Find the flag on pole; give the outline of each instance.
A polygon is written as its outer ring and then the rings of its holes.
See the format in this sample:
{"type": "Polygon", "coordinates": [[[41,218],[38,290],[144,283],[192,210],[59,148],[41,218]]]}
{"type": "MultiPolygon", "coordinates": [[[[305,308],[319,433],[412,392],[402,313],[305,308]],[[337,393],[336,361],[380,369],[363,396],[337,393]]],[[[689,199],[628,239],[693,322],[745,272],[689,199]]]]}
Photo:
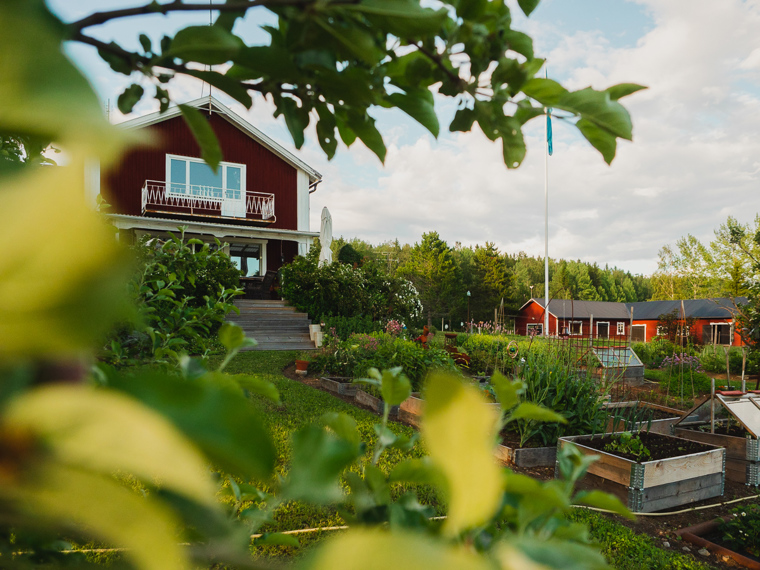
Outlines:
{"type": "Polygon", "coordinates": [[[551,156],[553,152],[552,131],[551,117],[551,113],[552,109],[547,107],[547,113],[546,117],[547,125],[546,123],[547,142],[548,154],[551,156]]]}

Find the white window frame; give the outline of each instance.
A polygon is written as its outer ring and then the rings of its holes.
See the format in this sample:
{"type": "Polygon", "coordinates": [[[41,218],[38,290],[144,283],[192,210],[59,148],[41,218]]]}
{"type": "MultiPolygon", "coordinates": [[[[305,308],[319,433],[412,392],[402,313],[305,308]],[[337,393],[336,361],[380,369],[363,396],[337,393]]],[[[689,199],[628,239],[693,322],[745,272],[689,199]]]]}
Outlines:
{"type": "Polygon", "coordinates": [[[643,327],[644,329],[643,341],[641,342],[647,342],[647,324],[632,324],[630,333],[631,333],[631,339],[633,336],[633,327],[643,327]]]}
{"type": "Polygon", "coordinates": [[[267,248],[268,240],[253,239],[245,238],[236,238],[228,242],[228,246],[225,251],[231,258],[231,246],[238,244],[259,244],[261,254],[260,261],[260,273],[259,277],[263,277],[266,273],[267,269],[267,248]]]}
{"type": "Polygon", "coordinates": [[[567,322],[569,323],[568,331],[569,329],[569,335],[572,336],[579,336],[583,335],[583,321],[579,320],[571,320],[567,322]],[[579,330],[579,332],[575,333],[573,331],[573,324],[574,324],[577,323],[580,325],[579,330]]]}
{"type": "Polygon", "coordinates": [[[666,332],[666,328],[665,327],[661,325],[657,325],[656,330],[656,336],[665,336],[666,332]]]}
{"type": "Polygon", "coordinates": [[[715,345],[726,346],[733,346],[734,338],[734,329],[733,322],[718,321],[720,322],[710,322],[711,330],[711,340],[715,345]],[[719,332],[711,327],[715,326],[729,326],[729,341],[728,345],[724,345],[715,341],[719,339],[719,332]],[[716,336],[718,337],[716,340],[716,336]]]}
{"type": "Polygon", "coordinates": [[[617,336],[623,336],[626,334],[625,331],[625,324],[627,323],[620,321],[622,322],[617,322],[617,336]]]}
{"type": "Polygon", "coordinates": [[[596,321],[595,325],[596,327],[596,333],[597,339],[599,336],[599,325],[602,324],[606,324],[607,326],[607,338],[611,337],[610,336],[610,329],[611,331],[610,322],[608,321],[596,321]]]}
{"type": "Polygon", "coordinates": [[[216,198],[205,196],[197,196],[187,193],[176,193],[172,191],[171,176],[171,160],[180,160],[186,162],[185,174],[186,186],[190,185],[190,162],[206,164],[204,160],[200,158],[169,154],[167,152],[165,161],[166,181],[166,191],[168,195],[191,198],[199,198],[217,200],[221,202],[246,202],[246,164],[226,162],[220,162],[219,166],[222,170],[222,198],[216,198]],[[225,196],[225,192],[227,189],[227,167],[241,168],[241,182],[240,187],[241,198],[238,200],[230,199],[225,196]]]}
{"type": "Polygon", "coordinates": [[[543,334],[543,323],[528,323],[527,326],[526,331],[526,335],[530,335],[531,328],[532,329],[538,329],[538,332],[536,332],[536,336],[542,336],[543,334]]]}

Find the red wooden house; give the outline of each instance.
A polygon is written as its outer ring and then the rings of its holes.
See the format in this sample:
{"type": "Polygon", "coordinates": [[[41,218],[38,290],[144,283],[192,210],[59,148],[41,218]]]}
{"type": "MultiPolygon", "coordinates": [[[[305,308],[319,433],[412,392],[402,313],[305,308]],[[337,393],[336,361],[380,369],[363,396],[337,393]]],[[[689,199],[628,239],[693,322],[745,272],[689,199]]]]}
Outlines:
{"type": "MultiPolygon", "coordinates": [[[[154,113],[122,123],[122,128],[147,130],[154,146],[138,148],[124,156],[116,167],[102,174],[104,198],[112,205],[108,215],[126,242],[146,235],[163,236],[181,226],[186,226],[186,236],[213,243],[215,237],[227,245],[227,251],[247,278],[257,279],[291,261],[298,254],[305,254],[318,233],[309,231],[310,198],[322,176],[314,169],[210,96],[187,103],[202,112],[216,134],[222,148],[223,160],[216,173],[202,160],[200,150],[176,106],[163,114],[154,113]]],[[[90,191],[96,194],[100,187],[90,191]]]]}
{"type": "MultiPolygon", "coordinates": [[[[629,303],[551,299],[549,303],[549,336],[563,335],[626,340],[629,335],[633,342],[648,342],[663,332],[658,329],[659,316],[675,311],[693,323],[686,334],[703,344],[741,345],[742,341],[735,327],[734,314],[736,309],[734,302],[740,305],[748,303],[745,296],[731,300],[727,298],[665,301],[653,301],[629,303]]],[[[516,319],[516,334],[543,334],[545,302],[543,298],[532,298],[522,306],[516,319]]]]}

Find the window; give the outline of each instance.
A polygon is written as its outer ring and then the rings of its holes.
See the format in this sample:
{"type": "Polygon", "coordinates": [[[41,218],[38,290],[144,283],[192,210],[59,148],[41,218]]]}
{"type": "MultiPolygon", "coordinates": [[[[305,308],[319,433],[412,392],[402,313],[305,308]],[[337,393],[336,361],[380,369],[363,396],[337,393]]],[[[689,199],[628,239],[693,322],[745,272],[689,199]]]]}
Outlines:
{"type": "Polygon", "coordinates": [[[539,336],[543,334],[543,323],[533,323],[527,325],[527,333],[530,337],[532,335],[539,336]]]}
{"type": "Polygon", "coordinates": [[[230,258],[237,268],[242,272],[244,277],[262,276],[261,244],[255,244],[251,243],[241,244],[230,244],[230,258]]]}
{"type": "Polygon", "coordinates": [[[667,336],[667,330],[665,327],[658,325],[656,329],[656,335],[659,336],[667,336]]]}
{"type": "Polygon", "coordinates": [[[581,335],[582,333],[582,321],[571,321],[570,324],[570,334],[573,335],[581,335]]]}
{"type": "Polygon", "coordinates": [[[642,343],[646,341],[646,325],[631,325],[631,341],[634,342],[642,342],[642,343]]]}
{"type": "Polygon", "coordinates": [[[623,322],[618,322],[617,325],[617,336],[621,336],[625,335],[625,323],[623,322]]]}
{"type": "Polygon", "coordinates": [[[216,173],[201,159],[171,155],[167,155],[167,184],[168,194],[186,197],[240,202],[244,200],[245,194],[245,165],[221,162],[216,173]]]}

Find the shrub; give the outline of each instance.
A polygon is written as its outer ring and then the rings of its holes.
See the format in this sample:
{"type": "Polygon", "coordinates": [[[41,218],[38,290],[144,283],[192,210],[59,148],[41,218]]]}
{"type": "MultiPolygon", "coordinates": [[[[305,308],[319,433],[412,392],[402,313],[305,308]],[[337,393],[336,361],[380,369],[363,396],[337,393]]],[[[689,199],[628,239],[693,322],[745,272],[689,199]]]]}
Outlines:
{"type": "MultiPolygon", "coordinates": [[[[723,346],[718,346],[710,345],[703,348],[700,354],[703,369],[709,372],[722,373],[726,373],[726,358],[723,346]]],[[[740,348],[736,347],[729,348],[729,369],[731,374],[741,374],[742,366],[742,352],[740,348]]],[[[758,372],[758,359],[751,357],[756,355],[749,354],[747,360],[745,372],[753,374],[758,372]]]]}
{"type": "Polygon", "coordinates": [[[401,366],[410,380],[415,391],[419,391],[424,376],[432,370],[440,370],[457,371],[455,364],[446,351],[434,348],[425,349],[416,342],[394,337],[385,333],[376,333],[371,335],[352,335],[345,341],[339,341],[335,337],[326,343],[325,348],[312,358],[312,367],[315,371],[358,378],[366,376],[370,368],[385,369],[401,366]]]}
{"type": "Polygon", "coordinates": [[[221,251],[219,241],[214,249],[199,240],[192,239],[184,242],[184,230],[179,237],[173,236],[164,243],[146,237],[135,246],[139,269],[127,287],[138,312],[134,322],[120,324],[107,339],[101,352],[101,359],[117,366],[130,365],[145,361],[176,361],[182,352],[205,355],[216,345],[215,336],[225,317],[234,307],[232,299],[243,292],[237,286],[240,273],[227,255],[221,251]]]}
{"type": "Polygon", "coordinates": [[[322,321],[325,325],[325,330],[329,330],[334,329],[335,333],[340,340],[347,340],[353,334],[362,333],[366,334],[376,332],[381,332],[384,328],[381,322],[374,321],[367,315],[350,317],[335,316],[323,316],[322,321]]]}
{"type": "Polygon", "coordinates": [[[415,320],[422,313],[418,293],[410,283],[404,279],[387,275],[371,262],[366,263],[359,267],[338,263],[319,266],[316,258],[299,256],[290,264],[282,267],[282,284],[280,292],[283,298],[300,311],[307,312],[312,320],[322,320],[327,316],[352,317],[366,317],[371,321],[385,322],[389,319],[397,319],[403,322],[415,320]]]}
{"type": "Polygon", "coordinates": [[[720,526],[723,541],[735,550],[743,550],[755,556],[760,556],[760,505],[754,504],[747,504],[732,509],[731,514],[731,518],[720,526]]]}

